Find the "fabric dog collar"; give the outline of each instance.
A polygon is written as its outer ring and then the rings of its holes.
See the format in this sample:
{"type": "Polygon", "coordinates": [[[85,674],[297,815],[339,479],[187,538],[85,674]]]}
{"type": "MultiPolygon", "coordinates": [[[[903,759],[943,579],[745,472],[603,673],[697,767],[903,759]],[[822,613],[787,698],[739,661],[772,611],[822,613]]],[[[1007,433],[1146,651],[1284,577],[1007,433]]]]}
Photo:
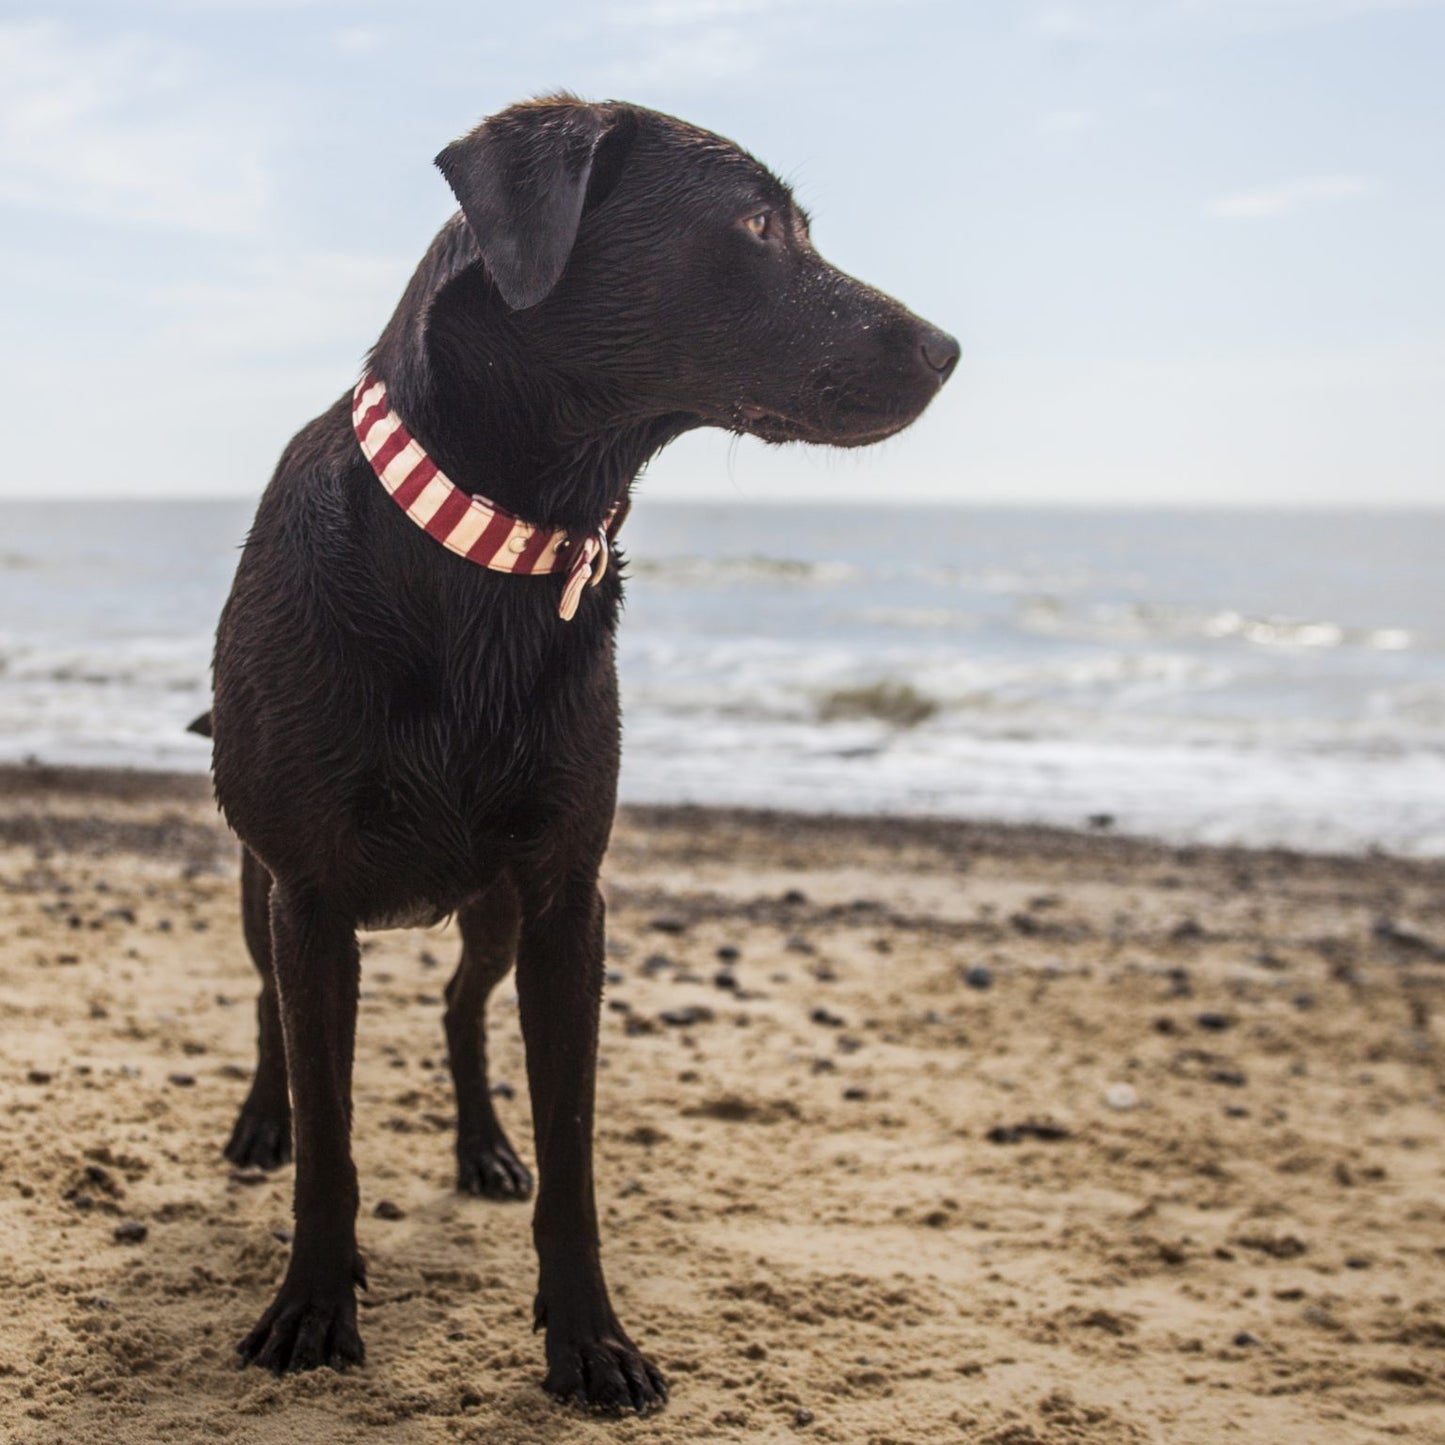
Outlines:
{"type": "Polygon", "coordinates": [[[585,587],[599,583],[607,568],[610,539],[626,514],[620,503],[611,509],[604,525],[575,544],[565,529],[545,529],[524,521],[482,497],[467,494],[442,473],[389,406],[385,383],[369,372],[358,382],[353,395],[352,421],[361,449],[384,487],[410,519],[449,550],[488,569],[518,575],[567,574],[558,607],[558,616],[569,621],[575,614],[585,587]]]}

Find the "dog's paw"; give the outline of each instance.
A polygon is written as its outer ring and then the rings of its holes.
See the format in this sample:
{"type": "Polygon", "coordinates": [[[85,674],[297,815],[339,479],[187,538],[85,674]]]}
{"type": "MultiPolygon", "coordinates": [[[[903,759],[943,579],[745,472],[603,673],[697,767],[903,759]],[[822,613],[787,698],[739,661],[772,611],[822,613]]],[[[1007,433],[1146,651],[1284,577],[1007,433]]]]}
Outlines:
{"type": "Polygon", "coordinates": [[[620,1330],[614,1335],[587,1341],[548,1342],[549,1370],[542,1387],[562,1401],[594,1412],[615,1415],[631,1412],[646,1414],[662,1409],[668,1398],[668,1387],[661,1373],[620,1330]]]}
{"type": "Polygon", "coordinates": [[[229,1140],[223,1151],[224,1157],[239,1168],[258,1168],[269,1171],[277,1169],[292,1159],[292,1139],[290,1118],[288,1114],[275,1115],[264,1112],[247,1104],[239,1112],[229,1140]]]}
{"type": "Polygon", "coordinates": [[[357,1326],[357,1311],[354,1293],[349,1287],[339,1293],[327,1294],[289,1290],[285,1285],[251,1332],[236,1346],[242,1365],[253,1364],[279,1374],[310,1370],[326,1366],[339,1370],[364,1363],[364,1348],[357,1326]]]}
{"type": "Polygon", "coordinates": [[[458,1146],[457,1188],[460,1192],[501,1201],[521,1201],[529,1198],[533,1190],[533,1176],[517,1156],[504,1137],[488,1145],[458,1146]]]}

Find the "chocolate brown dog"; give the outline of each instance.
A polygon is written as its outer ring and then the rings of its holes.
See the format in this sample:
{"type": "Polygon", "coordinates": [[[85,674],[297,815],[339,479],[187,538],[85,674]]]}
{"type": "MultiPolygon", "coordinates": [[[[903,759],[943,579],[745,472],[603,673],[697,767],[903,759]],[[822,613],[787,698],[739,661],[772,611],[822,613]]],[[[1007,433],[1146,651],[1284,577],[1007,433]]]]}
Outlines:
{"type": "Polygon", "coordinates": [[[216,796],[245,846],[242,916],[261,979],[259,1068],[226,1151],[235,1163],[274,1167],[296,1153],[294,1249],[277,1297],[239,1347],[243,1359],[282,1371],[361,1362],[354,1287],[365,1280],[354,1229],[359,1192],[348,1139],[359,969],[356,930],[460,919],[464,951],[447,993],[446,1029],[458,1102],[458,1187],[497,1198],[525,1198],[532,1182],[492,1113],[484,1059],[484,1002],[515,957],[540,1179],[533,1226],[540,1270],[534,1317],[546,1330],[547,1390],[591,1408],[649,1410],[664,1402],[667,1386],[612,1313],[600,1263],[591,1158],[596,1042],[603,977],[603,907],[597,879],[614,812],[620,734],[613,645],[622,569],[603,563],[635,476],[650,456],[690,428],[715,426],[772,440],[859,446],[894,434],[918,416],[953,370],[959,349],[951,338],[821,260],[789,190],[731,142],[652,111],[561,96],[511,107],[445,149],[436,160],[462,207],[429,248],[372,354],[367,381],[296,435],[261,501],[217,633],[212,721],[216,796]]]}

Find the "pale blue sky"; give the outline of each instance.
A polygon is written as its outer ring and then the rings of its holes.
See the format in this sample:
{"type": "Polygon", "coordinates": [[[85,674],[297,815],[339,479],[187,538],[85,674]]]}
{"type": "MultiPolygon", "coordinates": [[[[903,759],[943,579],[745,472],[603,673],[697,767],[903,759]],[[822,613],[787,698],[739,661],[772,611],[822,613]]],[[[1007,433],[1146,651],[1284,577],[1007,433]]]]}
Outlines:
{"type": "Polygon", "coordinates": [[[0,361],[9,437],[0,495],[256,493],[288,435],[348,386],[430,236],[454,207],[430,159],[445,141],[512,100],[556,86],[666,109],[737,139],[797,186],[824,254],[959,335],[965,355],[956,378],[918,427],[882,448],[841,455],[690,437],[654,463],[643,494],[678,497],[1191,503],[1442,503],[1445,494],[1445,5],[1437,0],[951,0],[601,0],[532,6],[395,0],[4,0],[0,10],[0,361]]]}

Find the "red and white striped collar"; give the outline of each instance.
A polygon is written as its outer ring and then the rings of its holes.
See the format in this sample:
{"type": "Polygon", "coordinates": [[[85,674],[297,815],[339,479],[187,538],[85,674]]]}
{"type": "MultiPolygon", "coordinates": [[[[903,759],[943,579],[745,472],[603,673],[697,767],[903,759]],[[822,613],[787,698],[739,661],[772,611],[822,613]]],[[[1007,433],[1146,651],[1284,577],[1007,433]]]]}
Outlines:
{"type": "Polygon", "coordinates": [[[565,529],[546,529],[524,521],[482,497],[467,494],[443,474],[389,406],[386,386],[370,372],[356,384],[351,418],[362,451],[385,488],[410,519],[449,550],[490,570],[529,576],[566,572],[566,579],[558,605],[558,615],[566,621],[574,617],[584,589],[600,581],[608,564],[610,536],[616,533],[626,509],[615,504],[603,525],[575,544],[565,529]]]}

